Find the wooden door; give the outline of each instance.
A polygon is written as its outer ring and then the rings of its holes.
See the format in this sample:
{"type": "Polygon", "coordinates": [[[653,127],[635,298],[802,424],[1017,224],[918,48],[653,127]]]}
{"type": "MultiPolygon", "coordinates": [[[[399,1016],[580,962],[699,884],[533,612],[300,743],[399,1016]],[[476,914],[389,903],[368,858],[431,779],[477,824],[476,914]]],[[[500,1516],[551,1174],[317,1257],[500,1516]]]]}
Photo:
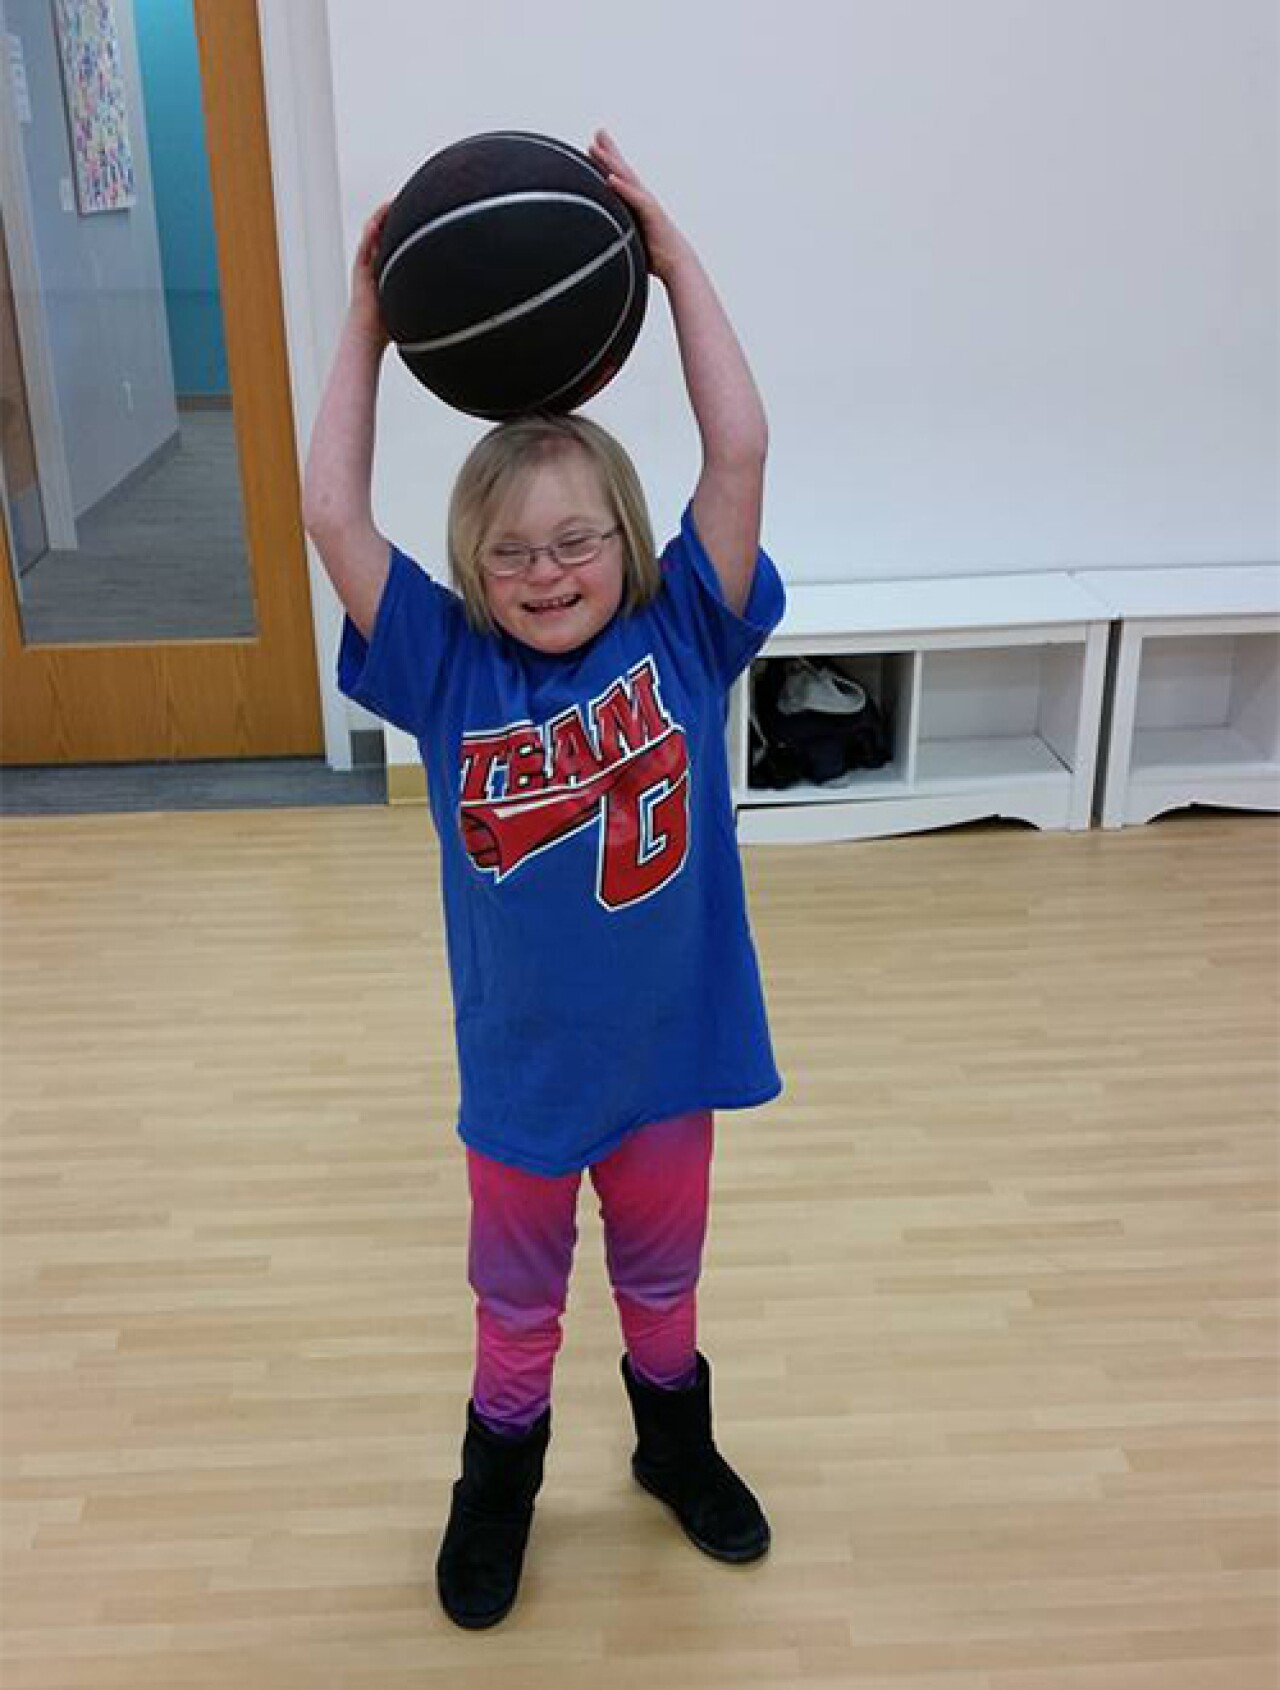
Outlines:
{"type": "Polygon", "coordinates": [[[17,585],[6,524],[0,521],[0,633],[3,675],[0,696],[0,761],[13,764],[133,761],[312,754],[322,750],[322,733],[281,304],[274,214],[255,0],[187,0],[193,7],[230,403],[224,425],[229,479],[240,484],[247,626],[231,636],[32,638],[29,577],[17,585]]]}

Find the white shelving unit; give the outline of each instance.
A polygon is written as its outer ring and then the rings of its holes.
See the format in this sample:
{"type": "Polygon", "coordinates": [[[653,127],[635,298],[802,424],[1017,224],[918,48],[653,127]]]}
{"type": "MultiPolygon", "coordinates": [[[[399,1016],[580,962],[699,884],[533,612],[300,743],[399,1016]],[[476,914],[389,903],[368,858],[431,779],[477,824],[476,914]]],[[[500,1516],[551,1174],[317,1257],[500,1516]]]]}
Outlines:
{"type": "Polygon", "coordinates": [[[1238,568],[1189,568],[1081,573],[1074,578],[1117,619],[1101,807],[1102,825],[1110,828],[1143,823],[1164,812],[1196,803],[1253,810],[1280,811],[1280,567],[1255,566],[1238,568]]]}
{"type": "Polygon", "coordinates": [[[739,837],[745,842],[800,842],[873,837],[930,829],[995,815],[1020,819],[1045,829],[1085,829],[1090,824],[1106,663],[1107,615],[1097,601],[1065,573],[792,586],[783,622],[735,689],[730,705],[730,755],[739,837]],[[836,782],[774,790],[750,784],[749,703],[762,665],[790,655],[833,657],[871,693],[889,719],[893,750],[890,764],[879,770],[853,772],[836,782]]]}

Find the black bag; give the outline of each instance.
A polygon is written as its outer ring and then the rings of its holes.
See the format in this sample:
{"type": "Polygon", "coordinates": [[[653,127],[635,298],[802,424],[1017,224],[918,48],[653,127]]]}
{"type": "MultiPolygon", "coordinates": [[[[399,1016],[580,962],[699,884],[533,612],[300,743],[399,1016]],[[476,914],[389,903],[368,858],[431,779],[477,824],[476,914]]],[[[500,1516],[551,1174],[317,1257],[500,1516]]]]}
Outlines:
{"type": "Polygon", "coordinates": [[[854,770],[882,768],[892,757],[888,723],[869,692],[833,664],[820,659],[790,658],[765,661],[754,679],[751,715],[750,782],[754,787],[784,788],[803,782],[820,785],[854,770]]]}

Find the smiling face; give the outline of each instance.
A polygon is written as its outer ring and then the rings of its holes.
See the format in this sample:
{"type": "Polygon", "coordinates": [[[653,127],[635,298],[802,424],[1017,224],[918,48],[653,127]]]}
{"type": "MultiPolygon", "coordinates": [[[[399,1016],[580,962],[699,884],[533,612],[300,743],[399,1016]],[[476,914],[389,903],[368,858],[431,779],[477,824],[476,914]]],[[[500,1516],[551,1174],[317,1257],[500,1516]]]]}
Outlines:
{"type": "MultiPolygon", "coordinates": [[[[591,640],[618,612],[624,590],[623,535],[607,539],[594,561],[576,568],[562,568],[547,551],[540,551],[524,574],[500,579],[482,569],[483,594],[490,614],[499,627],[526,645],[549,654],[569,653],[591,640]]],[[[547,455],[512,491],[483,538],[481,558],[498,545],[544,546],[590,529],[600,534],[616,526],[617,518],[595,465],[583,450],[575,446],[547,455]]]]}

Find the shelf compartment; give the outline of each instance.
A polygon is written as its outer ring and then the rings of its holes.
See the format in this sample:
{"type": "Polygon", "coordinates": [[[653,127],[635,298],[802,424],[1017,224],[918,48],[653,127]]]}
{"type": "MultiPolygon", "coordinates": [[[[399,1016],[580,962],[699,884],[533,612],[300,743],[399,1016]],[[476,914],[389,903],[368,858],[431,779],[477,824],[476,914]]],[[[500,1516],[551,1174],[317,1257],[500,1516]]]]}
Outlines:
{"type": "Polygon", "coordinates": [[[1071,782],[1079,756],[1082,694],[1085,682],[1085,644],[1075,642],[1052,645],[1013,645],[973,650],[945,649],[924,653],[920,702],[916,789],[939,791],[1018,780],[1071,782]]]}
{"type": "Polygon", "coordinates": [[[1139,662],[1131,771],[1133,778],[1155,770],[1162,778],[1176,772],[1218,774],[1237,769],[1246,774],[1275,767],[1280,759],[1280,636],[1268,633],[1144,636],[1139,662]]]}
{"type": "MultiPolygon", "coordinates": [[[[914,745],[913,727],[920,657],[916,652],[825,653],[822,660],[857,682],[877,704],[887,723],[891,747],[890,761],[880,768],[851,770],[831,782],[775,788],[753,782],[750,770],[750,732],[745,720],[739,726],[741,766],[746,772],[745,791],[752,801],[784,804],[904,796],[910,791],[914,745]]],[[[787,660],[783,657],[765,657],[752,663],[748,683],[752,696],[767,665],[787,660]]]]}

